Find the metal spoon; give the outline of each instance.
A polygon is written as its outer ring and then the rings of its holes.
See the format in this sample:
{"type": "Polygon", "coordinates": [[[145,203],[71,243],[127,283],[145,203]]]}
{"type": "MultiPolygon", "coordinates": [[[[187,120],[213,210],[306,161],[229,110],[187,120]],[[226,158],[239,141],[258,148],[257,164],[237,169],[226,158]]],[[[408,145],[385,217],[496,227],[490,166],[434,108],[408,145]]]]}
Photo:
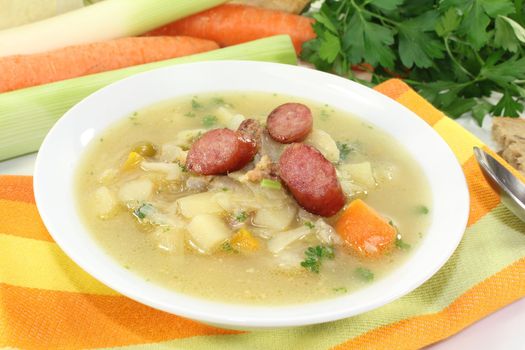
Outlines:
{"type": "Polygon", "coordinates": [[[506,168],[490,155],[478,147],[474,147],[474,153],[486,179],[491,185],[500,195],[502,201],[507,208],[520,219],[525,222],[525,184],[517,178],[506,168]]]}

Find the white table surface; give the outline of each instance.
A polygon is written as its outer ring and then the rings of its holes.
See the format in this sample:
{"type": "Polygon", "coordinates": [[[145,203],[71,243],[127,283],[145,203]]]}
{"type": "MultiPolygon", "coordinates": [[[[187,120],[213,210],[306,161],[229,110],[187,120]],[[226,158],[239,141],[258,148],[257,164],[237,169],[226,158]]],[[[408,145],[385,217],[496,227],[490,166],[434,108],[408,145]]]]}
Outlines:
{"type": "MultiPolygon", "coordinates": [[[[525,298],[524,298],[502,309],[483,319],[459,333],[445,340],[426,348],[428,350],[467,350],[471,349],[482,350],[525,350],[525,298]]],[[[36,154],[32,154],[2,162],[0,162],[0,174],[10,174],[31,175],[33,171],[36,154]]],[[[478,127],[468,119],[462,119],[460,123],[483,140],[486,144],[493,145],[487,131],[490,127],[490,122],[485,123],[483,129],[478,127]]]]}

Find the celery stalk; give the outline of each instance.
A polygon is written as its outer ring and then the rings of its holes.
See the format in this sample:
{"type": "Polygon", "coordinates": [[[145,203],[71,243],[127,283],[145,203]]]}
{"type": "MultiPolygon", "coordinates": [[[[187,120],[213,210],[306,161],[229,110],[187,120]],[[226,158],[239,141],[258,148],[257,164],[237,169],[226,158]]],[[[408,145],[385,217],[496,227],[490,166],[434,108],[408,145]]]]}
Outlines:
{"type": "Polygon", "coordinates": [[[47,51],[68,46],[102,41],[121,37],[138,35],[173,21],[218,5],[227,1],[225,0],[107,0],[89,6],[36,22],[0,31],[0,57],[19,54],[28,54],[47,51]]]}
{"type": "Polygon", "coordinates": [[[97,90],[111,83],[134,74],[158,68],[177,64],[211,60],[226,60],[230,59],[266,61],[291,64],[297,64],[295,52],[290,37],[286,35],[279,35],[225,48],[189,56],[120,69],[52,83],[4,93],[0,93],[0,161],[31,152],[37,151],[46,134],[52,126],[65,112],[82,99],[97,90]]]}

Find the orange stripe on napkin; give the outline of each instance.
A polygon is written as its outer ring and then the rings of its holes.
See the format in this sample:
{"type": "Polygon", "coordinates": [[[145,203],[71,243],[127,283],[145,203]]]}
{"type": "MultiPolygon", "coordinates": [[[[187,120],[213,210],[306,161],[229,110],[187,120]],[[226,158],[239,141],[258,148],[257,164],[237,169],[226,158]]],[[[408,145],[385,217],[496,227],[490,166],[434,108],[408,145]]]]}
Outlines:
{"type": "Polygon", "coordinates": [[[524,276],[525,266],[525,257],[511,265],[475,286],[460,296],[451,304],[440,312],[411,318],[389,325],[375,329],[349,341],[332,348],[333,350],[354,349],[395,350],[417,349],[445,338],[460,331],[471,324],[504,306],[522,297],[525,293],[525,280],[524,276]]]}
{"type": "MultiPolygon", "coordinates": [[[[48,241],[53,241],[45,227],[39,215],[36,205],[33,203],[29,203],[21,201],[16,201],[0,199],[0,206],[2,215],[0,219],[0,234],[8,234],[29,238],[48,241]]],[[[24,192],[28,185],[24,184],[19,186],[18,189],[22,192],[24,192]]]]}
{"type": "Polygon", "coordinates": [[[500,202],[500,198],[498,195],[486,181],[474,156],[471,156],[462,167],[466,177],[470,198],[470,213],[468,221],[468,226],[473,224],[497,206],[500,202]]]}
{"type": "Polygon", "coordinates": [[[19,201],[30,203],[34,203],[35,201],[33,191],[33,178],[28,176],[0,176],[0,199],[19,201]]]}
{"type": "Polygon", "coordinates": [[[375,90],[393,99],[396,99],[404,93],[410,90],[409,86],[401,80],[397,79],[391,79],[378,85],[374,87],[374,91],[375,90]]]}
{"type": "Polygon", "coordinates": [[[442,118],[445,117],[443,113],[435,108],[426,100],[409,87],[408,85],[401,80],[397,79],[391,79],[374,87],[374,90],[378,91],[395,100],[412,111],[428,123],[428,124],[433,125],[442,118]]]}
{"type": "Polygon", "coordinates": [[[236,334],[241,332],[216,328],[153,309],[122,296],[107,296],[44,290],[12,286],[0,283],[0,319],[6,319],[0,337],[0,346],[7,346],[36,349],[109,347],[158,342],[195,336],[230,334],[236,334]]]}

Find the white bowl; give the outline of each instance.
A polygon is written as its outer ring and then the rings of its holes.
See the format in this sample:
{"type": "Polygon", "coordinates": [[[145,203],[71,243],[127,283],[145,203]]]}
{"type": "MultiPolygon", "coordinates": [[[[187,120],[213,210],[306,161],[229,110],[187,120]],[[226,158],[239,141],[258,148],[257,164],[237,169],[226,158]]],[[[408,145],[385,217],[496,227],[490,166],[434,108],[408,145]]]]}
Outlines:
{"type": "Polygon", "coordinates": [[[334,75],[295,66],[258,62],[230,61],[218,61],[182,65],[150,71],[119,81],[94,93],[69,110],[54,126],[47,136],[37,157],[34,182],[36,202],[44,223],[54,239],[70,258],[95,278],[115,290],[135,300],[155,308],[196,320],[233,328],[266,328],[304,325],[331,321],[359,314],[381,306],[410,292],[431,277],[449,258],[461,240],[467,221],[469,210],[469,197],[463,172],[451,150],[435,131],[416,115],[395,101],[371,89],[334,75]],[[152,284],[120,266],[97,244],[81,221],[75,207],[74,188],[74,173],[88,143],[116,121],[143,107],[177,96],[221,91],[259,91],[286,94],[322,102],[351,113],[384,130],[400,142],[420,166],[430,185],[433,199],[431,224],[420,245],[405,262],[385,278],[355,292],[335,298],[312,303],[288,306],[246,306],[208,301],[181,294],[152,284]]]}

